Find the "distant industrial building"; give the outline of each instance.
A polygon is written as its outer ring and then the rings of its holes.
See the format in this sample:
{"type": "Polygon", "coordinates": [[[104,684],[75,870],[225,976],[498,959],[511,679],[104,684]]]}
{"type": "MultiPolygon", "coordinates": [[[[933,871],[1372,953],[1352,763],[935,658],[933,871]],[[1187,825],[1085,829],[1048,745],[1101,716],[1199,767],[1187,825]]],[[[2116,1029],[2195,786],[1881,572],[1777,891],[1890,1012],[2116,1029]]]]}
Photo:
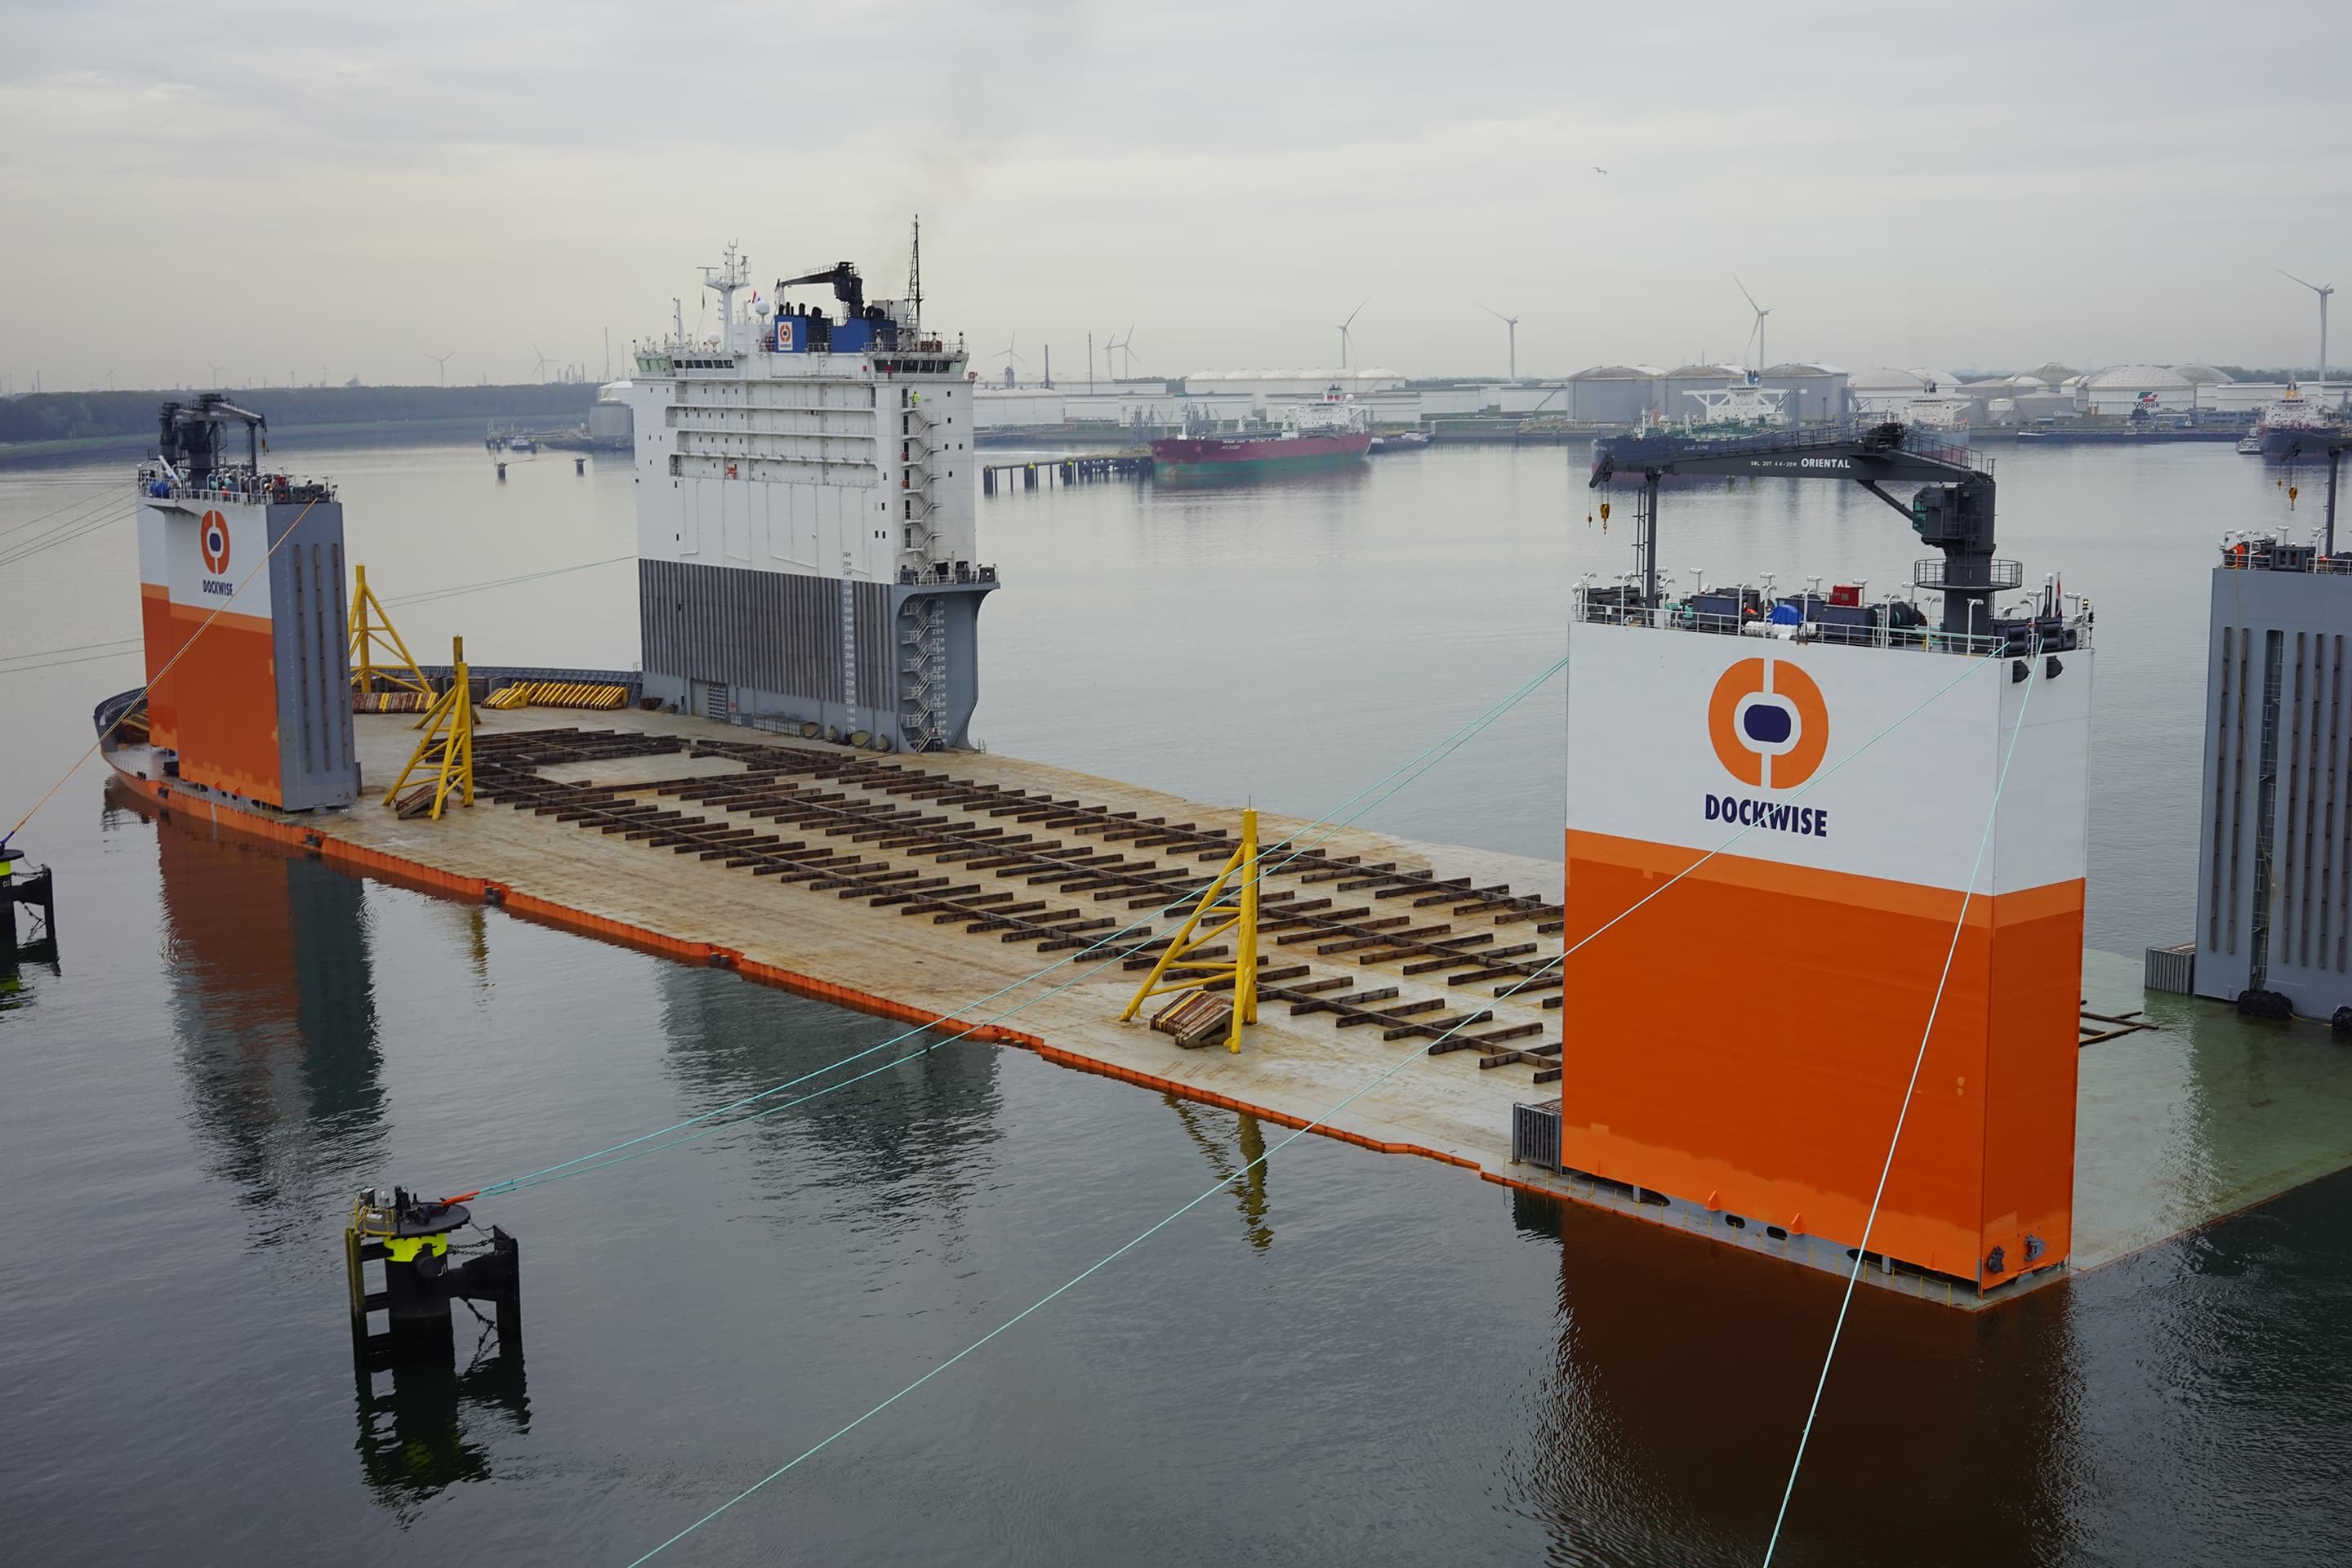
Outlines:
{"type": "MultiPolygon", "coordinates": [[[[1702,413],[1698,403],[1689,393],[1717,390],[1734,382],[1744,383],[1748,372],[1742,366],[1692,363],[1670,371],[1646,365],[1598,365],[1568,377],[1567,417],[1582,424],[1618,426],[1634,424],[1646,415],[1677,420],[1702,413]]],[[[1760,372],[1759,386],[1789,394],[1783,406],[1801,422],[1840,418],[1848,411],[1846,371],[1818,363],[1783,363],[1760,372]]]]}
{"type": "Polygon", "coordinates": [[[1388,368],[1321,368],[1307,367],[1223,371],[1205,370],[1190,373],[1181,378],[1181,390],[1185,395],[1244,393],[1258,396],[1318,396],[1335,385],[1343,393],[1360,396],[1404,387],[1407,378],[1402,373],[1388,368]]]}
{"type": "MultiPolygon", "coordinates": [[[[1999,428],[2029,425],[2038,420],[2072,416],[2077,412],[2073,391],[2061,388],[2037,372],[2026,372],[1969,382],[1958,390],[1972,401],[1971,425],[1999,428]]],[[[2041,368],[2059,371],[2067,368],[2053,364],[2041,368]]]]}
{"type": "Polygon", "coordinates": [[[2352,673],[2346,667],[2346,633],[2352,628],[2352,561],[2272,537],[2229,540],[2212,576],[2193,984],[2198,994],[2232,1000],[2248,992],[2283,994],[2297,1015],[2324,1018],[2352,1004],[2352,673]]]}
{"type": "Polygon", "coordinates": [[[1686,395],[1693,392],[1717,390],[1745,378],[1745,367],[1715,363],[1688,363],[1666,372],[1661,382],[1660,411],[1669,419],[1678,420],[1700,414],[1700,403],[1686,395]]]}
{"type": "Polygon", "coordinates": [[[634,447],[634,419],[628,400],[630,385],[624,380],[601,388],[597,401],[590,410],[586,431],[589,443],[599,450],[629,451],[634,447]]]}
{"type": "Polygon", "coordinates": [[[1647,412],[1658,410],[1664,370],[1647,365],[1603,365],[1588,368],[1570,376],[1568,417],[1580,422],[1606,425],[1633,425],[1647,412]]]}
{"type": "MultiPolygon", "coordinates": [[[[2165,412],[2187,412],[2198,405],[2199,383],[2169,367],[2147,364],[2129,364],[2106,368],[2082,377],[2076,387],[2076,405],[2083,413],[2111,416],[2126,416],[2147,402],[2165,412]]],[[[2210,374],[2225,381],[2217,371],[2210,374]]],[[[2210,371],[2210,367],[2199,366],[2200,371],[2210,371]]]]}
{"type": "Polygon", "coordinates": [[[1881,411],[1927,395],[1943,395],[1958,392],[1964,384],[1952,371],[1930,367],[1905,368],[1880,366],[1853,372],[1848,379],[1848,391],[1857,410],[1864,412],[1881,411]]]}
{"type": "MultiPolygon", "coordinates": [[[[2241,383],[2210,363],[2126,364],[2084,372],[2053,360],[2021,372],[1965,381],[1949,368],[1875,366],[1852,371],[1819,362],[1783,362],[1756,372],[1737,364],[1690,363],[1669,369],[1641,363],[1598,364],[1562,378],[1412,380],[1395,369],[1315,367],[1196,371],[1179,377],[976,385],[976,419],[983,431],[1162,426],[1181,421],[1187,411],[1227,423],[1281,420],[1291,408],[1336,386],[1363,405],[1384,428],[1463,416],[1564,420],[1575,426],[1621,430],[1648,418],[1678,421],[1705,415],[1696,393],[1715,392],[1755,374],[1757,388],[1782,395],[1780,405],[1790,419],[1808,425],[1863,415],[1941,422],[1944,427],[2000,430],[2079,418],[2122,419],[2141,409],[2193,416],[2252,416],[2283,396],[2284,384],[2241,383]]],[[[2304,394],[2332,404],[2343,392],[2305,384],[2304,394]]]]}
{"type": "Polygon", "coordinates": [[[1769,367],[1761,374],[1760,384],[1764,388],[1784,390],[1790,395],[1784,406],[1801,423],[1843,418],[1850,410],[1850,374],[1841,368],[1823,363],[1790,362],[1769,367]]]}

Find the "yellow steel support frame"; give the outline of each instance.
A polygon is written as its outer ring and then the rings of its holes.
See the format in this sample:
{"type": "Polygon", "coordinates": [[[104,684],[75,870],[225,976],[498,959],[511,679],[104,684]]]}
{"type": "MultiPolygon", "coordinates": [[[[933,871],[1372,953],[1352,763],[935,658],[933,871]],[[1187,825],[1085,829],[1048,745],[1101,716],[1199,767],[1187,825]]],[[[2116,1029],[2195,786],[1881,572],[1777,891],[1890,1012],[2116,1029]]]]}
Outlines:
{"type": "Polygon", "coordinates": [[[1231,975],[1233,1015],[1228,1039],[1229,1052],[1239,1053],[1243,1026],[1257,1022],[1259,871],[1257,813],[1251,808],[1244,813],[1241,844],[1162,953],[1153,970],[1119,1017],[1122,1022],[1133,1019],[1147,1001],[1155,995],[1202,990],[1212,979],[1231,975]],[[1225,918],[1205,931],[1200,929],[1203,919],[1215,910],[1235,876],[1241,879],[1238,900],[1225,918]],[[1234,956],[1229,959],[1201,959],[1192,955],[1227,935],[1234,937],[1234,956]]]}
{"type": "Polygon", "coordinates": [[[414,692],[421,697],[432,697],[431,687],[369,584],[364,565],[354,564],[355,580],[349,621],[349,653],[353,690],[363,697],[375,694],[380,680],[384,690],[414,692]],[[380,649],[389,657],[381,668],[376,658],[380,649]]]}
{"type": "Polygon", "coordinates": [[[437,821],[453,789],[459,794],[463,806],[474,805],[473,710],[470,697],[469,671],[464,657],[462,637],[453,638],[453,680],[420,724],[425,732],[411,758],[383,798],[383,804],[392,806],[413,775],[425,769],[433,774],[435,793],[428,816],[437,821]]]}

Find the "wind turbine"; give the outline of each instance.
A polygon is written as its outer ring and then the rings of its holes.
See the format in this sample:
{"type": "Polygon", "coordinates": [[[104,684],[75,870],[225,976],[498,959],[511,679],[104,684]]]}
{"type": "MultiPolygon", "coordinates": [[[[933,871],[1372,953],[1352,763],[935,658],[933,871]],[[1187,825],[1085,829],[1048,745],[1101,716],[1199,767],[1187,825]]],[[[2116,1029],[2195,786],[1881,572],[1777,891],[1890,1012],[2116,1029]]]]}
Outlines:
{"type": "Polygon", "coordinates": [[[545,369],[549,362],[543,353],[538,350],[537,345],[532,343],[534,353],[538,356],[534,371],[535,379],[543,381],[545,369]]]}
{"type": "Polygon", "coordinates": [[[2332,284],[2325,286],[2314,285],[2282,269],[2276,269],[2284,276],[2313,291],[2318,297],[2320,323],[2319,355],[2317,381],[2323,391],[2326,381],[2326,343],[2328,299],[2336,289],[2332,284]]]}
{"type": "Polygon", "coordinates": [[[1006,361],[1004,368],[1007,384],[1012,384],[1015,378],[1013,369],[1013,363],[1027,363],[1025,357],[1017,353],[1017,333],[1009,334],[1007,348],[992,356],[1006,361]]]}
{"type": "Polygon", "coordinates": [[[1516,316],[1508,316],[1482,304],[1480,308],[1505,323],[1509,333],[1509,374],[1512,381],[1516,382],[1516,329],[1520,318],[1516,316]]]}
{"type": "Polygon", "coordinates": [[[211,364],[209,368],[211,384],[216,387],[221,384],[221,373],[226,367],[220,364],[211,364]]]}
{"type": "Polygon", "coordinates": [[[1113,345],[1122,355],[1123,366],[1129,379],[1132,379],[1132,373],[1134,359],[1131,346],[1133,325],[1132,321],[1126,333],[1113,345]]]}
{"type": "Polygon", "coordinates": [[[1765,320],[1776,308],[1759,307],[1735,274],[1735,281],[1755,314],[1755,321],[1752,337],[1756,352],[1756,369],[1760,373],[1765,367],[1764,350],[1764,334],[1765,320]]]}
{"type": "Polygon", "coordinates": [[[436,355],[427,353],[423,356],[436,361],[439,373],[439,384],[446,385],[446,369],[447,358],[454,357],[455,350],[446,353],[436,355]]]}
{"type": "Polygon", "coordinates": [[[1342,370],[1349,368],[1351,342],[1350,328],[1353,321],[1369,302],[1368,296],[1346,320],[1338,324],[1341,351],[1339,365],[1342,370]]]}

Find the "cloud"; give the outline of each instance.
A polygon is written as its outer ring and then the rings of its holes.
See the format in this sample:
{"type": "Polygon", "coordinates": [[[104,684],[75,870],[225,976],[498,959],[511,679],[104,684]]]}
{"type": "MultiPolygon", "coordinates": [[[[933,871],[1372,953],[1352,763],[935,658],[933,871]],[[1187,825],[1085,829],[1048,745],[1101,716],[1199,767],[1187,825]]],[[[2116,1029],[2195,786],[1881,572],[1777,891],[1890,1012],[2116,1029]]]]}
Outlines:
{"type": "Polygon", "coordinates": [[[1499,369],[1501,344],[1477,299],[1519,312],[1523,369],[1731,353],[1748,329],[1732,270],[1772,301],[1775,352],[1851,363],[2309,357],[2309,302],[2267,270],[2351,271],[2352,189],[2324,113],[2352,25],[2339,10],[2295,18],[2295,47],[2209,5],[1978,6],[1964,25],[1877,5],[1454,8],[1362,0],[1345,13],[1209,1],[1188,6],[845,5],[810,9],[427,4],[368,12],[225,0],[197,14],[163,4],[17,6],[0,71],[0,199],[23,215],[0,304],[0,369],[51,384],[194,378],[208,364],[319,365],[375,380],[423,378],[422,347],[462,346],[451,374],[528,374],[533,340],[560,358],[597,363],[603,331],[654,330],[729,237],[779,274],[851,257],[892,293],[912,211],[925,215],[928,320],[994,342],[1055,342],[1075,368],[1087,325],[1135,320],[1156,370],[1329,360],[1337,313],[1369,294],[1359,350],[1419,373],[1499,369]]]}

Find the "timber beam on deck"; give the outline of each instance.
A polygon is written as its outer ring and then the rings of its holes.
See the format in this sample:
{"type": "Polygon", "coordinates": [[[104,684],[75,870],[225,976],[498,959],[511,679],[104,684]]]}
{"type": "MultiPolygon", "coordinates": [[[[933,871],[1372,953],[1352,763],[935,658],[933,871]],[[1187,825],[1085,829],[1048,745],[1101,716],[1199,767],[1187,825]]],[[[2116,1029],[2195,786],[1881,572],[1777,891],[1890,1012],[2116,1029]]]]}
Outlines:
{"type": "MultiPolygon", "coordinates": [[[[949,777],[917,766],[764,743],[615,732],[551,731],[481,736],[477,766],[484,796],[542,816],[820,891],[1053,952],[1096,945],[1127,969],[1150,967],[1171,936],[1157,927],[1202,879],[1189,864],[1163,865],[1141,854],[1154,849],[1185,861],[1228,858],[1236,840],[1227,830],[949,777]],[[734,763],[740,770],[620,784],[556,782],[538,774],[539,767],[678,753],[734,763]],[[851,849],[912,859],[1152,913],[1106,942],[1120,920],[881,859],[851,849]]],[[[1444,995],[1406,997],[1364,966],[1399,963],[1406,978],[1445,972],[1447,988],[1493,982],[1496,997],[1559,986],[1534,942],[1498,946],[1495,930],[1456,932],[1454,920],[1490,915],[1495,925],[1532,922],[1540,935],[1560,929],[1559,906],[1500,887],[1276,844],[1269,848],[1265,876],[1371,899],[1339,909],[1329,895],[1305,899],[1296,888],[1265,888],[1261,929],[1355,972],[1310,979],[1311,965],[1260,958],[1261,996],[1290,1003],[1293,1016],[1324,1015],[1339,1029],[1379,1027],[1382,1040],[1428,1039],[1433,1054],[1474,1051],[1482,1068],[1528,1063],[1539,1082],[1558,1078],[1558,1047],[1515,1044],[1543,1031],[1535,1022],[1496,1026],[1492,1007],[1456,1013],[1444,995]],[[1374,915],[1378,902],[1402,900],[1398,915],[1374,915]]]]}

